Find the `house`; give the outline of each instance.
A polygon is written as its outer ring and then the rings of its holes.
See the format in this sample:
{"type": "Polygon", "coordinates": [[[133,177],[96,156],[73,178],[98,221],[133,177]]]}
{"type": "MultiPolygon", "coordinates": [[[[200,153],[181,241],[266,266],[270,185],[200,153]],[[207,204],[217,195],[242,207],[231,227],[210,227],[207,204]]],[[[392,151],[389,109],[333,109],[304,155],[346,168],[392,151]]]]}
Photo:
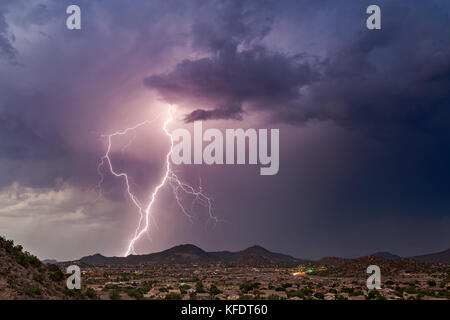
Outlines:
{"type": "Polygon", "coordinates": [[[197,293],[196,296],[197,299],[200,300],[210,300],[210,294],[208,293],[197,293]]]}

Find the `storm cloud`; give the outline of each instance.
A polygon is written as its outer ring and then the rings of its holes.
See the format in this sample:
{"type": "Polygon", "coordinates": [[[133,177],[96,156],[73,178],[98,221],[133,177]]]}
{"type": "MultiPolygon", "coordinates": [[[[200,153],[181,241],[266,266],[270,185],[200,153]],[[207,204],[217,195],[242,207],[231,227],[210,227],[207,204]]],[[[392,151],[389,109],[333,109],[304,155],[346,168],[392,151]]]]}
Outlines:
{"type": "Polygon", "coordinates": [[[14,35],[9,32],[9,27],[7,23],[4,15],[2,11],[0,9],[0,58],[3,59],[8,60],[12,60],[16,57],[18,52],[17,51],[14,47],[12,43],[14,40],[14,35]]]}
{"type": "MultiPolygon", "coordinates": [[[[347,127],[382,135],[384,131],[394,130],[398,127],[421,130],[445,130],[442,118],[449,120],[446,106],[450,99],[450,37],[448,7],[445,3],[432,1],[411,6],[406,4],[386,4],[383,8],[383,31],[371,31],[347,27],[352,37],[344,37],[322,57],[305,51],[291,52],[270,49],[272,43],[263,41],[273,30],[279,17],[274,13],[262,18],[260,12],[267,8],[262,3],[257,15],[246,6],[247,2],[221,7],[213,17],[214,23],[193,24],[192,31],[194,48],[210,53],[208,57],[196,59],[184,59],[169,72],[148,77],[143,81],[148,87],[157,91],[169,102],[188,105],[194,108],[202,106],[186,116],[185,121],[216,119],[243,119],[244,112],[267,112],[275,120],[301,126],[309,120],[330,120],[347,127]],[[228,18],[232,15],[235,28],[231,28],[228,18]]],[[[352,19],[336,16],[332,23],[345,27],[351,24],[352,19]]],[[[354,22],[360,21],[362,17],[354,16],[354,22]]]]}
{"type": "MultiPolygon", "coordinates": [[[[0,233],[13,238],[44,258],[75,258],[88,253],[121,254],[139,217],[123,190],[123,181],[102,170],[105,177],[102,193],[98,194],[98,161],[105,151],[105,135],[165,113],[168,102],[181,107],[173,126],[191,127],[197,119],[223,127],[243,127],[280,128],[280,174],[263,180],[248,166],[177,166],[177,174],[196,184],[201,176],[202,185],[213,198],[217,216],[228,222],[205,231],[204,221],[189,226],[167,189],[163,191],[154,209],[158,227],[137,245],[139,253],[160,250],[176,244],[192,242],[208,250],[238,250],[255,243],[301,257],[316,258],[327,255],[355,256],[383,250],[412,255],[447,249],[449,240],[450,181],[450,41],[449,2],[444,0],[399,2],[376,0],[382,10],[382,30],[366,30],[366,8],[374,1],[299,1],[176,1],[75,1],[82,9],[82,30],[70,31],[65,28],[66,7],[74,1],[38,0],[5,0],[0,2],[0,201],[4,208],[0,213],[0,233]]],[[[114,141],[113,160],[115,166],[130,173],[132,187],[143,203],[148,199],[149,191],[161,177],[168,141],[158,121],[132,135],[114,141]]]]}

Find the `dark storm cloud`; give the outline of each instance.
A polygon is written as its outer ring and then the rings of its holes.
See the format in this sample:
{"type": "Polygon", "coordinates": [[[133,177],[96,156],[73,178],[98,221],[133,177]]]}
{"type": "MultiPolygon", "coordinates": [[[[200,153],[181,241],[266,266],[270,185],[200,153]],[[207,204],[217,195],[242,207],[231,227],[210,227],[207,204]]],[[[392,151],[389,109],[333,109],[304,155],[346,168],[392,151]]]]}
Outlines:
{"type": "Polygon", "coordinates": [[[193,24],[192,30],[193,47],[211,53],[210,57],[194,60],[183,60],[171,73],[148,77],[143,81],[147,86],[160,92],[168,101],[182,104],[189,100],[195,103],[210,105],[214,107],[208,110],[198,109],[186,116],[185,121],[190,122],[202,119],[241,119],[244,112],[243,103],[251,104],[263,108],[270,108],[288,103],[300,96],[299,89],[317,79],[318,74],[309,63],[303,53],[292,55],[272,51],[258,43],[271,31],[274,18],[275,9],[266,2],[232,1],[222,3],[213,14],[212,21],[193,24]]]}
{"type": "MultiPolygon", "coordinates": [[[[75,2],[82,7],[82,31],[69,31],[65,29],[66,8],[72,1],[1,0],[0,8],[0,188],[16,183],[25,186],[53,188],[57,179],[68,181],[71,186],[91,188],[97,184],[97,164],[105,146],[99,136],[142,120],[155,98],[149,87],[169,102],[191,107],[185,121],[217,119],[243,120],[250,113],[269,115],[270,126],[282,126],[279,175],[263,180],[249,167],[208,167],[206,173],[197,167],[179,168],[185,173],[204,177],[205,187],[217,200],[217,214],[230,222],[226,227],[218,226],[213,235],[187,228],[184,219],[172,219],[179,212],[170,195],[158,201],[163,213],[168,225],[179,225],[176,233],[161,229],[161,248],[198,238],[200,246],[210,245],[209,249],[238,249],[258,242],[275,250],[319,258],[321,253],[355,255],[352,243],[374,220],[383,229],[383,221],[391,221],[389,242],[379,230],[373,230],[369,239],[360,239],[358,253],[377,246],[379,240],[387,250],[392,239],[399,251],[408,249],[411,254],[422,254],[401,240],[418,230],[421,243],[433,250],[449,237],[442,232],[448,224],[439,222],[449,213],[450,110],[449,106],[450,54],[449,1],[377,1],[382,7],[382,31],[370,31],[365,28],[366,8],[372,1],[301,0],[289,1],[136,1],[132,3],[121,0],[102,1],[82,0],[75,2]],[[424,220],[430,224],[425,231],[419,233],[424,220]],[[335,234],[332,250],[327,237],[335,234]],[[431,237],[434,227],[442,237],[431,237]],[[18,67],[6,62],[17,61],[18,67]],[[344,241],[338,236],[345,231],[344,241]]],[[[124,195],[122,182],[106,176],[104,195],[115,201],[123,201],[127,209],[121,207],[109,217],[124,222],[99,242],[99,250],[106,246],[118,254],[135,221],[124,195]]],[[[149,184],[160,178],[161,168],[146,157],[135,159],[127,153],[115,156],[116,163],[134,174],[133,186],[142,185],[143,200],[149,184]]],[[[152,147],[160,141],[145,136],[152,147]]],[[[53,230],[44,226],[41,234],[52,234],[53,230]]],[[[154,157],[159,158],[159,151],[151,150],[154,157]]],[[[71,236],[75,239],[82,237],[74,231],[71,236]]],[[[143,240],[143,250],[150,250],[143,240]]]]}
{"type": "Polygon", "coordinates": [[[37,4],[30,10],[28,14],[26,19],[30,24],[43,25],[49,22],[49,20],[53,19],[54,17],[54,12],[50,11],[47,5],[43,4],[37,4]]]}
{"type": "Polygon", "coordinates": [[[159,91],[171,102],[182,102],[186,99],[214,105],[214,110],[196,110],[186,117],[187,122],[202,119],[239,119],[244,111],[242,107],[243,102],[268,108],[284,104],[299,97],[299,88],[311,82],[317,77],[317,73],[305,62],[302,56],[288,56],[283,54],[273,53],[262,47],[256,47],[242,52],[223,50],[213,57],[192,61],[186,60],[176,66],[175,70],[166,75],[154,76],[145,79],[146,85],[159,91]]]}
{"type": "Polygon", "coordinates": [[[310,86],[308,95],[298,101],[292,101],[292,106],[275,115],[281,119],[291,123],[301,123],[310,119],[332,119],[343,125],[368,131],[372,133],[377,130],[393,130],[398,125],[407,129],[428,130],[432,127],[436,130],[447,130],[442,125],[436,127],[436,120],[442,117],[448,117],[446,110],[450,100],[450,36],[448,12],[437,6],[424,4],[419,12],[417,6],[413,9],[399,5],[393,5],[383,9],[383,30],[374,32],[360,31],[355,38],[344,45],[326,59],[321,79],[310,86]]]}
{"type": "MultiPolygon", "coordinates": [[[[278,16],[269,14],[264,18],[252,19],[253,11],[247,10],[244,4],[229,6],[218,9],[213,24],[195,24],[192,29],[193,45],[211,53],[210,57],[183,60],[169,73],[150,76],[143,81],[148,87],[156,90],[167,100],[174,103],[203,106],[185,117],[187,122],[210,119],[240,119],[246,110],[250,112],[269,112],[274,119],[294,124],[301,124],[314,119],[335,121],[342,125],[371,133],[394,130],[398,125],[408,129],[428,129],[436,124],[442,116],[447,117],[446,108],[450,99],[450,31],[447,4],[438,1],[411,5],[405,4],[387,4],[383,6],[383,30],[371,32],[363,27],[355,31],[352,25],[359,21],[365,22],[365,15],[356,16],[351,10],[352,17],[334,16],[330,14],[331,23],[348,29],[353,37],[344,37],[338,46],[328,50],[328,54],[319,58],[302,51],[295,54],[273,51],[259,42],[271,31],[278,16]],[[231,12],[235,28],[231,29],[227,18],[231,12]]],[[[318,10],[315,5],[311,5],[310,11],[318,10]]],[[[335,32],[330,28],[329,34],[332,38],[335,32]]],[[[302,19],[302,12],[298,12],[298,20],[302,19]]],[[[365,6],[359,5],[363,13],[365,6]]],[[[302,2],[304,10],[308,5],[302,2]]]]}
{"type": "MultiPolygon", "coordinates": [[[[103,142],[100,138],[101,133],[116,129],[122,124],[110,125],[119,118],[126,118],[123,105],[115,102],[125,83],[132,81],[141,68],[151,69],[156,65],[164,65],[165,58],[175,46],[182,46],[182,36],[177,30],[183,26],[175,26],[171,29],[165,28],[173,17],[186,7],[181,3],[174,8],[174,2],[168,0],[164,5],[153,2],[142,1],[134,7],[122,1],[110,1],[107,6],[97,1],[77,1],[82,8],[83,26],[82,31],[70,32],[65,28],[66,8],[71,3],[62,1],[39,2],[19,1],[5,1],[0,4],[0,67],[2,76],[0,80],[0,161],[7,162],[10,169],[3,172],[0,186],[16,181],[28,184],[32,175],[33,185],[39,184],[47,186],[58,178],[73,179],[82,184],[95,184],[95,164],[103,151],[103,142]],[[21,46],[13,47],[11,29],[6,22],[15,25],[21,46]],[[1,65],[2,59],[13,60],[19,64],[9,69],[1,65]],[[44,172],[43,165],[45,158],[54,170],[48,169],[46,174],[36,175],[44,172]],[[24,167],[21,173],[14,169],[24,167]]],[[[143,90],[140,79],[130,91],[134,93],[143,90]]],[[[127,110],[127,114],[138,113],[139,110],[127,110]]],[[[179,18],[184,14],[190,15],[187,9],[179,18]]]]}
{"type": "Polygon", "coordinates": [[[48,137],[42,136],[20,118],[13,118],[6,115],[0,115],[0,134],[2,138],[0,141],[0,158],[15,160],[25,160],[35,158],[46,158],[50,159],[63,154],[63,150],[55,150],[63,146],[59,143],[55,143],[58,139],[52,136],[53,142],[52,144],[48,144],[49,140],[48,137]]]}
{"type": "Polygon", "coordinates": [[[12,43],[14,39],[13,35],[9,33],[9,28],[4,15],[2,11],[0,9],[0,59],[12,60],[16,57],[18,52],[17,51],[14,47],[12,43]]]}
{"type": "MultiPolygon", "coordinates": [[[[213,12],[214,23],[195,24],[192,29],[193,47],[208,57],[183,59],[171,71],[148,76],[143,82],[168,101],[195,109],[185,117],[185,121],[216,119],[244,119],[247,113],[267,114],[272,122],[281,122],[304,128],[313,125],[337,125],[338,129],[323,129],[326,134],[310,149],[294,143],[284,146],[278,187],[272,188],[260,199],[268,199],[260,208],[240,202],[234,210],[246,218],[238,219],[249,229],[253,228],[256,210],[259,219],[276,220],[268,224],[266,232],[278,237],[280,233],[290,232],[288,239],[303,239],[306,243],[327,241],[327,234],[336,234],[336,243],[345,243],[342,230],[352,230],[350,237],[359,236],[364,228],[372,226],[392,230],[389,240],[373,236],[369,239],[360,238],[361,248],[346,249],[335,247],[334,251],[368,254],[363,248],[391,248],[398,245],[399,250],[415,250],[398,239],[410,236],[412,229],[421,230],[419,220],[438,225],[448,217],[450,186],[449,152],[450,134],[450,40],[449,4],[445,1],[403,2],[380,1],[382,12],[382,31],[370,31],[365,28],[366,10],[371,1],[280,1],[270,18],[248,26],[247,32],[229,35],[220,19],[223,8],[213,12]],[[297,236],[299,226],[314,225],[312,235],[305,226],[304,236],[297,236]],[[295,44],[297,31],[303,44],[315,43],[304,48],[295,44]],[[289,35],[280,32],[280,23],[290,20],[288,28],[281,29],[289,35]],[[265,32],[248,32],[251,27],[265,32]],[[271,231],[278,223],[280,231],[271,231]]],[[[445,249],[448,237],[441,232],[446,228],[438,228],[441,249],[445,249]]],[[[259,188],[252,185],[245,187],[258,195],[259,188]]],[[[288,240],[286,245],[298,249],[298,244],[288,240]]],[[[321,247],[332,254],[329,242],[321,247]]],[[[241,25],[241,15],[235,13],[237,25],[241,25]]],[[[320,256],[312,245],[312,255],[320,256]]],[[[243,6],[233,9],[244,12],[243,6]]],[[[284,138],[291,132],[284,129],[284,138]]]]}

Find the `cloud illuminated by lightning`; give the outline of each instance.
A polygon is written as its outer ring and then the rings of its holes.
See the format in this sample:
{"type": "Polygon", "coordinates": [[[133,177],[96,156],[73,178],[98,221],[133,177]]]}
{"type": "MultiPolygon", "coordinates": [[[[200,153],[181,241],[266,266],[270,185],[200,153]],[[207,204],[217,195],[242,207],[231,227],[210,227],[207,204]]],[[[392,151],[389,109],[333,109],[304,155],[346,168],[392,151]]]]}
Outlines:
{"type": "Polygon", "coordinates": [[[164,174],[159,183],[153,190],[150,195],[148,203],[144,206],[133,192],[130,184],[129,177],[126,172],[117,172],[113,167],[110,154],[112,147],[114,137],[126,135],[130,132],[134,132],[134,136],[125,146],[122,151],[128,147],[136,137],[136,130],[143,126],[153,123],[156,119],[152,121],[148,120],[126,129],[102,136],[107,139],[107,145],[106,152],[101,158],[97,168],[100,178],[99,182],[97,186],[99,190],[99,196],[101,196],[101,186],[104,180],[104,175],[101,168],[106,164],[109,172],[114,176],[123,179],[125,183],[125,192],[139,212],[140,218],[133,237],[130,241],[124,256],[135,253],[134,244],[148,231],[150,224],[150,218],[152,218],[152,208],[161,189],[166,185],[170,186],[177,202],[182,212],[192,221],[192,216],[184,205],[181,196],[183,194],[193,197],[193,204],[198,203],[204,206],[207,210],[210,219],[217,223],[219,219],[213,215],[213,208],[212,199],[204,194],[201,184],[197,190],[190,185],[180,180],[178,176],[172,171],[170,160],[174,143],[172,135],[169,132],[167,127],[173,120],[174,106],[169,106],[168,111],[168,115],[163,125],[163,130],[170,140],[170,149],[165,158],[165,169],[164,174]],[[144,226],[141,225],[144,220],[144,226]]]}

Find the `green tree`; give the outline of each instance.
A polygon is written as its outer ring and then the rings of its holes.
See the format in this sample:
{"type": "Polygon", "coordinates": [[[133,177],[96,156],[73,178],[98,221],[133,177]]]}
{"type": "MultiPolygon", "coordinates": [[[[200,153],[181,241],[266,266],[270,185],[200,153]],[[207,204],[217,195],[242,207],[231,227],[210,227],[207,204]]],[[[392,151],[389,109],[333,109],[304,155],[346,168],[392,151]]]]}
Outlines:
{"type": "Polygon", "coordinates": [[[215,295],[220,294],[223,292],[220,289],[219,290],[215,284],[212,284],[210,287],[210,294],[215,295]]]}
{"type": "Polygon", "coordinates": [[[320,292],[316,292],[314,295],[314,297],[315,297],[322,300],[324,299],[324,295],[320,292]]]}
{"type": "Polygon", "coordinates": [[[35,273],[33,276],[33,280],[34,280],[41,283],[44,281],[44,275],[40,273],[35,273]]]}
{"type": "Polygon", "coordinates": [[[33,296],[38,296],[42,295],[42,291],[38,284],[31,284],[29,283],[24,286],[24,291],[26,294],[35,297],[33,296]]]}
{"type": "Polygon", "coordinates": [[[120,294],[120,290],[119,289],[115,289],[111,291],[109,296],[111,300],[120,300],[121,298],[120,294]]]}
{"type": "Polygon", "coordinates": [[[91,299],[96,300],[98,299],[98,297],[94,289],[92,288],[88,288],[86,291],[86,296],[91,299]]]}
{"type": "Polygon", "coordinates": [[[182,298],[182,296],[180,294],[170,293],[165,296],[165,300],[181,300],[182,298]]]}
{"type": "Polygon", "coordinates": [[[197,280],[196,287],[196,293],[205,293],[205,292],[202,281],[200,279],[198,282],[197,280]]]}
{"type": "Polygon", "coordinates": [[[246,281],[240,284],[240,290],[244,293],[248,293],[250,291],[258,288],[260,284],[256,282],[252,281],[246,281]]]}

